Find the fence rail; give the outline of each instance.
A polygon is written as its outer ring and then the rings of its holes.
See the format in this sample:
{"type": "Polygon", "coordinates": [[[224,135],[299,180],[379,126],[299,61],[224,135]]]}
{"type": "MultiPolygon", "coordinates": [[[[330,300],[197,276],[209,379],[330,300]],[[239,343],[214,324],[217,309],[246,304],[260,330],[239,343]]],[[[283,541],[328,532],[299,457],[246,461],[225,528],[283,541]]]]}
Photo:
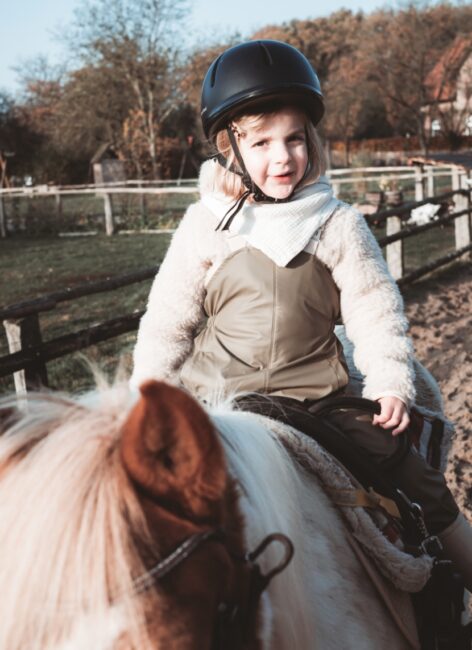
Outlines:
{"type": "Polygon", "coordinates": [[[116,289],[136,283],[154,277],[159,267],[153,266],[139,271],[112,277],[104,280],[96,281],[74,287],[70,287],[61,291],[55,292],[39,298],[25,301],[0,309],[0,320],[21,318],[53,309],[60,303],[99,293],[116,289]]]}
{"type": "Polygon", "coordinates": [[[122,317],[114,318],[69,334],[58,337],[48,342],[36,341],[34,345],[27,345],[32,339],[23,339],[23,345],[22,349],[0,358],[0,377],[6,376],[28,368],[33,368],[35,372],[29,374],[27,382],[21,378],[21,384],[15,383],[18,392],[23,392],[24,388],[36,387],[47,384],[43,378],[47,377],[46,368],[46,363],[66,355],[130,332],[136,330],[140,319],[145,311],[137,311],[122,317]]]}
{"type": "MultiPolygon", "coordinates": [[[[48,341],[43,343],[39,322],[39,314],[53,309],[60,303],[103,292],[107,292],[152,278],[160,267],[150,267],[136,272],[117,276],[52,293],[33,300],[25,301],[0,309],[0,317],[5,327],[10,353],[0,358],[0,377],[14,374],[15,387],[18,393],[25,393],[28,389],[47,384],[47,362],[87,347],[136,330],[143,311],[136,311],[48,341]]],[[[404,286],[466,254],[470,258],[472,253],[471,222],[471,189],[464,185],[453,191],[382,211],[366,217],[366,221],[386,222],[386,236],[379,239],[380,246],[385,247],[388,267],[399,286],[404,286]],[[452,221],[455,225],[455,251],[430,262],[407,274],[404,273],[403,252],[403,241],[432,228],[437,228],[452,221]],[[431,202],[440,203],[452,199],[454,204],[454,211],[446,216],[427,224],[416,226],[404,226],[402,217],[414,208],[431,202]]]]}
{"type": "MultiPolygon", "coordinates": [[[[82,197],[84,201],[94,198],[99,202],[94,204],[94,220],[103,223],[102,228],[108,236],[117,233],[117,202],[139,198],[139,203],[132,210],[145,221],[147,220],[147,201],[153,197],[173,201],[198,192],[198,179],[187,179],[179,181],[148,181],[132,180],[119,183],[97,184],[70,186],[54,186],[42,185],[18,188],[0,189],[0,237],[6,237],[10,229],[15,228],[14,219],[15,206],[18,201],[29,201],[28,206],[32,210],[32,201],[54,200],[54,207],[48,209],[55,219],[54,223],[62,223],[66,202],[82,197]]],[[[374,167],[339,169],[328,170],[327,174],[330,178],[336,196],[344,196],[347,190],[362,199],[368,189],[379,189],[383,184],[391,185],[406,184],[408,191],[413,193],[416,201],[422,201],[426,195],[433,196],[436,192],[436,182],[440,179],[447,179],[453,189],[467,186],[469,180],[464,172],[452,166],[435,167],[426,165],[411,167],[374,167]]],[[[28,230],[28,221],[25,217],[19,227],[28,230]]],[[[182,205],[176,211],[182,213],[182,205]]],[[[39,221],[45,221],[43,215],[39,221]]],[[[353,199],[351,195],[345,198],[353,199]]]]}

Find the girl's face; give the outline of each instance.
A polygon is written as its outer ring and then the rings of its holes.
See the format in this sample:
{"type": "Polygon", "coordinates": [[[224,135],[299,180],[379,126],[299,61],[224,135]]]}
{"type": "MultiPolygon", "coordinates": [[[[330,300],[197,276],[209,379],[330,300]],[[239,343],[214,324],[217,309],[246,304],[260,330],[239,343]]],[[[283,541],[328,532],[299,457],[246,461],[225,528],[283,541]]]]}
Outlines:
{"type": "Polygon", "coordinates": [[[308,155],[305,130],[305,114],[295,108],[287,107],[273,114],[266,115],[261,119],[252,121],[250,117],[243,119],[244,128],[237,125],[238,141],[239,148],[247,170],[255,184],[268,196],[278,199],[283,199],[288,197],[303,177],[308,163],[308,155]]]}

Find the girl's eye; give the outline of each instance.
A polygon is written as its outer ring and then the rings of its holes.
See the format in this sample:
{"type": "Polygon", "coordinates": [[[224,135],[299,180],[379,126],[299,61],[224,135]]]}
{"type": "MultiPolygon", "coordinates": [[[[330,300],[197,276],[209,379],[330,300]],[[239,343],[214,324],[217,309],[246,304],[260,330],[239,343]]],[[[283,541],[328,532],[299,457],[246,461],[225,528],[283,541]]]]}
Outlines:
{"type": "Polygon", "coordinates": [[[289,139],[289,141],[301,142],[305,142],[305,136],[301,134],[293,134],[289,139]]]}
{"type": "Polygon", "coordinates": [[[260,140],[262,141],[258,141],[253,144],[253,147],[261,147],[268,143],[267,142],[266,140],[260,140]]]}

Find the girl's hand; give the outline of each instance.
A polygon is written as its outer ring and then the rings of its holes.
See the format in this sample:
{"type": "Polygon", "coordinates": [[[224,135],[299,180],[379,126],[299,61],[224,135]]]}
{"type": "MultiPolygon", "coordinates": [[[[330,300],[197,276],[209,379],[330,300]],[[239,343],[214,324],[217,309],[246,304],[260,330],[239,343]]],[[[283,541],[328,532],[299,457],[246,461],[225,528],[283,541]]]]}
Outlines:
{"type": "Polygon", "coordinates": [[[385,429],[396,427],[392,432],[392,435],[396,436],[405,430],[408,426],[410,422],[410,418],[405,405],[398,397],[384,397],[377,400],[381,406],[381,413],[374,415],[372,421],[374,425],[378,425],[385,429]]]}

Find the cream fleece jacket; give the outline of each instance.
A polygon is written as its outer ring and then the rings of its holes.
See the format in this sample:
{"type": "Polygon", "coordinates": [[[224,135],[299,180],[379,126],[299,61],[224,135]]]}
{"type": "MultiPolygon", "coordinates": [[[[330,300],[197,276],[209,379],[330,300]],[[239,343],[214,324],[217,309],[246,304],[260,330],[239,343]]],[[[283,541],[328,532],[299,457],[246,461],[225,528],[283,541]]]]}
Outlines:
{"type": "MultiPolygon", "coordinates": [[[[413,359],[413,346],[407,334],[408,324],[403,311],[403,301],[397,286],[388,271],[381,250],[361,214],[346,204],[341,204],[326,225],[316,251],[317,257],[329,268],[340,291],[341,311],[346,334],[354,346],[354,363],[364,376],[363,396],[372,399],[390,395],[399,397],[409,407],[415,398],[413,359]]],[[[227,232],[214,232],[219,219],[200,201],[189,207],[173,237],[165,258],[151,288],[146,312],[141,320],[134,352],[134,368],[130,382],[132,387],[137,387],[146,379],[175,379],[181,365],[191,352],[195,333],[204,316],[203,309],[206,283],[230,252],[227,232]]],[[[211,161],[203,164],[200,179],[200,193],[204,194],[212,190],[211,161]]]]}

